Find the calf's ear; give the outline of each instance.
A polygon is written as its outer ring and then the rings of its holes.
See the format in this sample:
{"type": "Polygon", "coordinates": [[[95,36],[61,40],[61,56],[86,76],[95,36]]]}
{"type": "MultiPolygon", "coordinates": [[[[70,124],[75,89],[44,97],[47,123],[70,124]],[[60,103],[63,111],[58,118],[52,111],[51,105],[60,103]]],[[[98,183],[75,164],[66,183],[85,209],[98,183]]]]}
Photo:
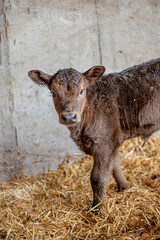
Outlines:
{"type": "Polygon", "coordinates": [[[42,72],[43,71],[36,70],[32,70],[28,72],[28,75],[35,83],[40,85],[44,85],[48,86],[49,83],[51,79],[51,76],[47,74],[42,72]]]}
{"type": "Polygon", "coordinates": [[[101,77],[105,71],[105,67],[101,66],[95,66],[91,68],[85,72],[83,74],[89,82],[89,83],[93,83],[101,77]]]}

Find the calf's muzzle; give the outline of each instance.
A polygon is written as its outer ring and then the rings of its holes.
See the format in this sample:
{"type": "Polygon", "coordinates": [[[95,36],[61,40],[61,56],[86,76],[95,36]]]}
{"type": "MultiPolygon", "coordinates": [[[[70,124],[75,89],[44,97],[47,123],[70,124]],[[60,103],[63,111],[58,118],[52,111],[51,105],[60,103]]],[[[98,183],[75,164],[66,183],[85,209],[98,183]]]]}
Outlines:
{"type": "Polygon", "coordinates": [[[77,122],[77,115],[74,113],[65,113],[61,114],[61,119],[62,123],[67,125],[68,124],[72,124],[77,122]]]}

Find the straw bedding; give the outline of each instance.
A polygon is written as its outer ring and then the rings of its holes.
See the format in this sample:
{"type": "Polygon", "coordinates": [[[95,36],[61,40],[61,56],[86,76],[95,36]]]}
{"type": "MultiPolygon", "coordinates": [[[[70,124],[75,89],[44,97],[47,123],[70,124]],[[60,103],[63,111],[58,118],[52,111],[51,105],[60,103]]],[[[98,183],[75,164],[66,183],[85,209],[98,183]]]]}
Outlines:
{"type": "Polygon", "coordinates": [[[121,156],[121,165],[128,180],[131,184],[131,188],[127,191],[117,192],[117,186],[114,179],[111,179],[110,183],[107,189],[103,208],[100,211],[98,215],[95,215],[89,210],[92,203],[92,192],[90,184],[90,173],[92,166],[92,158],[87,155],[80,157],[75,156],[75,160],[70,163],[67,157],[56,171],[49,171],[42,175],[36,177],[25,175],[20,178],[15,179],[7,183],[0,182],[0,239],[32,239],[36,240],[47,239],[89,239],[93,240],[102,239],[124,239],[128,240],[139,239],[143,240],[152,239],[156,240],[160,239],[160,138],[152,136],[142,149],[143,140],[139,138],[133,139],[125,142],[120,148],[121,156]]]}

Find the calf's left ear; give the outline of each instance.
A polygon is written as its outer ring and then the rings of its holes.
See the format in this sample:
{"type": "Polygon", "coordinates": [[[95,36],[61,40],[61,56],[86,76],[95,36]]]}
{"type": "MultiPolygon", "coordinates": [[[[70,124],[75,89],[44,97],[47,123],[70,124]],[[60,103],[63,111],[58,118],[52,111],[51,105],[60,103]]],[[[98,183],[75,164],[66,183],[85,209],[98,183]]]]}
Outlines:
{"type": "Polygon", "coordinates": [[[51,76],[41,71],[37,70],[32,70],[28,72],[28,76],[37,84],[42,85],[46,85],[47,87],[51,79],[51,76]]]}
{"type": "Polygon", "coordinates": [[[101,77],[105,71],[105,67],[101,66],[95,66],[91,68],[85,72],[83,74],[89,82],[89,83],[93,83],[101,77]]]}

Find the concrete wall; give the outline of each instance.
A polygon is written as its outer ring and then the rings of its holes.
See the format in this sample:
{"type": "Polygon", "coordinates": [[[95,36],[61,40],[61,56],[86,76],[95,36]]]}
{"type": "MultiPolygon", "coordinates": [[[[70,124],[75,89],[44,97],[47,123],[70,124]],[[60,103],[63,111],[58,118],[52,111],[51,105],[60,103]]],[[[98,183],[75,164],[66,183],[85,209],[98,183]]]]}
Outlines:
{"type": "Polygon", "coordinates": [[[49,91],[45,88],[41,88],[34,84],[27,76],[27,72],[32,69],[39,69],[50,74],[52,74],[61,68],[73,67],[80,71],[84,71],[94,65],[101,64],[105,66],[108,72],[121,70],[128,67],[160,56],[160,0],[113,0],[65,0],[0,0],[0,7],[0,109],[0,174],[4,180],[8,179],[16,174],[19,170],[19,166],[22,166],[27,173],[34,174],[47,170],[49,164],[52,169],[58,166],[59,156],[63,158],[67,153],[71,154],[79,152],[77,148],[69,137],[69,133],[67,129],[58,123],[58,118],[53,106],[52,100],[49,91]]]}

